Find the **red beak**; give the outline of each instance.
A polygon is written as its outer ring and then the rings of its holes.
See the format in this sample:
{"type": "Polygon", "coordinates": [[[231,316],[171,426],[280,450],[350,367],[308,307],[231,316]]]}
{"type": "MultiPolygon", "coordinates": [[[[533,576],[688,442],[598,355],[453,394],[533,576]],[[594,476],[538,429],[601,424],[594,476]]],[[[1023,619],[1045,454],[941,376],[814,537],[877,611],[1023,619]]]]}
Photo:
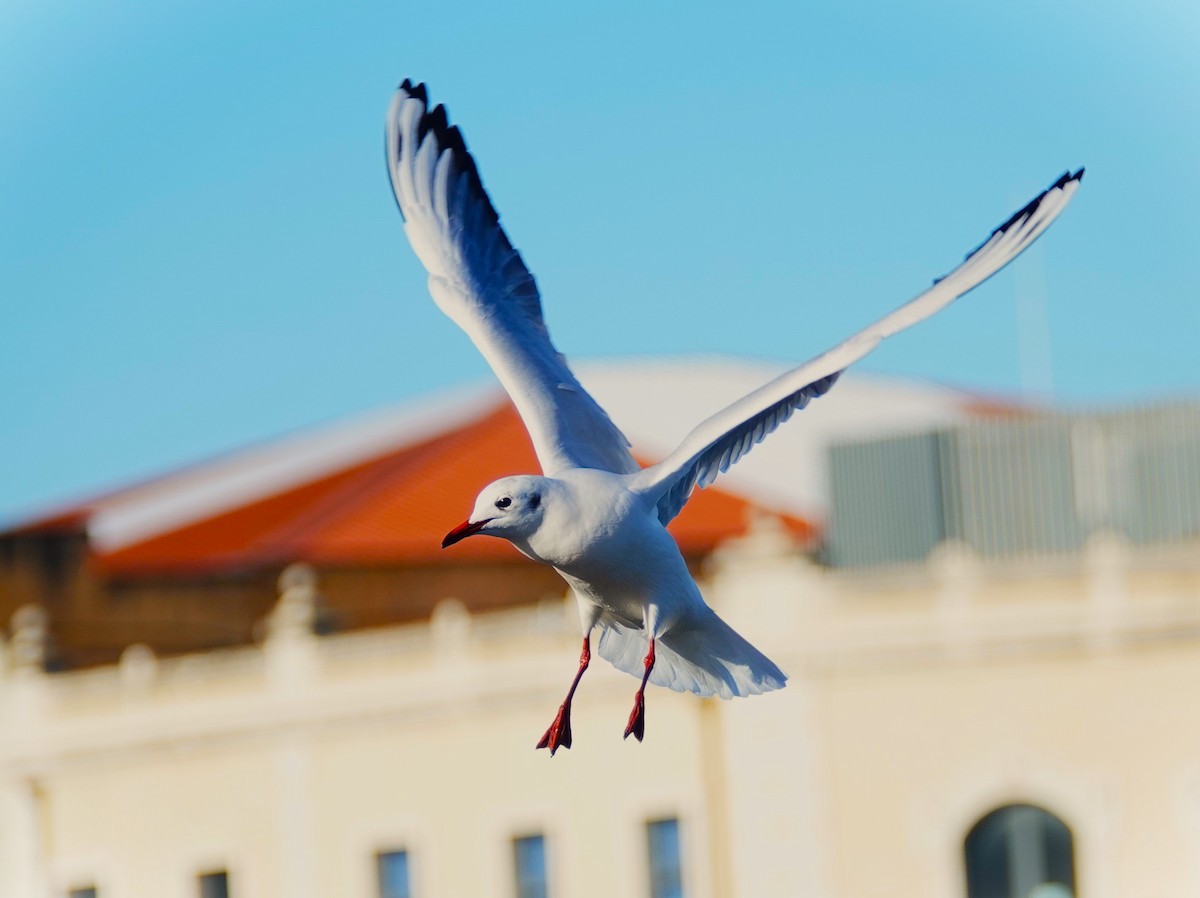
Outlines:
{"type": "Polygon", "coordinates": [[[462,540],[469,536],[479,533],[482,529],[491,519],[487,519],[473,523],[468,520],[456,527],[447,534],[442,541],[441,545],[443,549],[448,547],[462,540]]]}

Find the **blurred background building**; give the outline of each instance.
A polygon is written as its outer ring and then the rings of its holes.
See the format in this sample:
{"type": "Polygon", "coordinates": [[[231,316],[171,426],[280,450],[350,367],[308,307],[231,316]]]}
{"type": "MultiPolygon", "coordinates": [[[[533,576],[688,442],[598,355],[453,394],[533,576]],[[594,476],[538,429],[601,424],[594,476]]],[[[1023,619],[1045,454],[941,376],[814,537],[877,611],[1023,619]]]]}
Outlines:
{"type": "MultiPolygon", "coordinates": [[[[552,759],[532,748],[552,718],[575,669],[579,618],[559,579],[498,540],[469,540],[443,553],[439,538],[466,515],[480,486],[503,474],[537,469],[521,424],[502,395],[490,389],[459,391],[233,454],[16,523],[0,533],[0,614],[10,623],[0,659],[0,896],[92,898],[461,898],[667,898],[1172,896],[1200,892],[1200,715],[1200,403],[1078,414],[1016,408],[951,389],[851,376],[692,502],[672,527],[711,605],[791,675],[787,690],[731,703],[651,690],[644,745],[620,740],[636,682],[597,661],[575,699],[574,746],[552,759]]],[[[660,456],[707,413],[777,373],[772,364],[709,358],[584,365],[581,375],[648,462],[660,456]]]]}

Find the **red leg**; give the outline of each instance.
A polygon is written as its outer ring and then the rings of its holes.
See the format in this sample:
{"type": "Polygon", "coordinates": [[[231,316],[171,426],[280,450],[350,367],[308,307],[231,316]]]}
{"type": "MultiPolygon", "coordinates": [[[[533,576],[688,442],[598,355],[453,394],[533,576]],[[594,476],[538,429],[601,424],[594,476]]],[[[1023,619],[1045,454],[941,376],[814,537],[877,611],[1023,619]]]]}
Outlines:
{"type": "Polygon", "coordinates": [[[634,706],[631,712],[624,735],[626,739],[632,734],[639,742],[643,741],[645,724],[645,710],[644,693],[647,682],[655,663],[655,640],[652,636],[649,641],[649,649],[644,661],[645,672],[635,698],[634,706]]]}
{"type": "Polygon", "coordinates": [[[537,744],[536,749],[549,748],[552,757],[560,746],[569,749],[572,743],[570,719],[571,702],[577,687],[590,662],[590,635],[584,637],[579,667],[564,701],[560,706],[556,718],[537,744]]]}

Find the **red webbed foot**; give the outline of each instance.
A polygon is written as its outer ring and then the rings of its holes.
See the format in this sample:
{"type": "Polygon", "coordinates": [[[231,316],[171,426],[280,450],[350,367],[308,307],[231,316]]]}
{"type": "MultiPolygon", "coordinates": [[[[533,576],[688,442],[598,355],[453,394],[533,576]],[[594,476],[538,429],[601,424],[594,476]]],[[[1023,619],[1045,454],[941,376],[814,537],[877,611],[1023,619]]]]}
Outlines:
{"type": "Polygon", "coordinates": [[[548,748],[552,757],[559,747],[570,749],[572,744],[572,736],[570,719],[572,699],[582,677],[590,662],[590,636],[584,636],[578,669],[564,701],[561,705],[554,721],[541,738],[536,747],[537,749],[548,748]]]}
{"type": "Polygon", "coordinates": [[[624,734],[624,739],[633,734],[639,742],[643,741],[645,726],[645,707],[644,692],[655,663],[655,640],[652,636],[649,641],[648,652],[644,660],[644,671],[639,688],[635,696],[635,701],[624,734]]]}
{"type": "Polygon", "coordinates": [[[564,702],[560,707],[556,718],[541,738],[536,747],[538,749],[548,748],[552,757],[559,747],[570,749],[572,744],[572,736],[570,720],[570,706],[564,702]]]}
{"type": "Polygon", "coordinates": [[[643,693],[639,691],[635,697],[635,702],[624,733],[626,739],[632,734],[639,742],[643,741],[645,728],[645,705],[643,693]]]}

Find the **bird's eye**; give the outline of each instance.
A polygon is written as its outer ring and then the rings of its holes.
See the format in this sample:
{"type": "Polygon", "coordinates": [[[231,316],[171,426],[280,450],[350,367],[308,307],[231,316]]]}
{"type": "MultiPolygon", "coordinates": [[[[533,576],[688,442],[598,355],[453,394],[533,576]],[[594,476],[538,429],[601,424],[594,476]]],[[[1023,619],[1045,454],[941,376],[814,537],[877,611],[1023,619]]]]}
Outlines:
{"type": "Polygon", "coordinates": [[[495,506],[501,509],[508,508],[511,504],[512,500],[508,497],[503,497],[495,501],[495,506]]]}

